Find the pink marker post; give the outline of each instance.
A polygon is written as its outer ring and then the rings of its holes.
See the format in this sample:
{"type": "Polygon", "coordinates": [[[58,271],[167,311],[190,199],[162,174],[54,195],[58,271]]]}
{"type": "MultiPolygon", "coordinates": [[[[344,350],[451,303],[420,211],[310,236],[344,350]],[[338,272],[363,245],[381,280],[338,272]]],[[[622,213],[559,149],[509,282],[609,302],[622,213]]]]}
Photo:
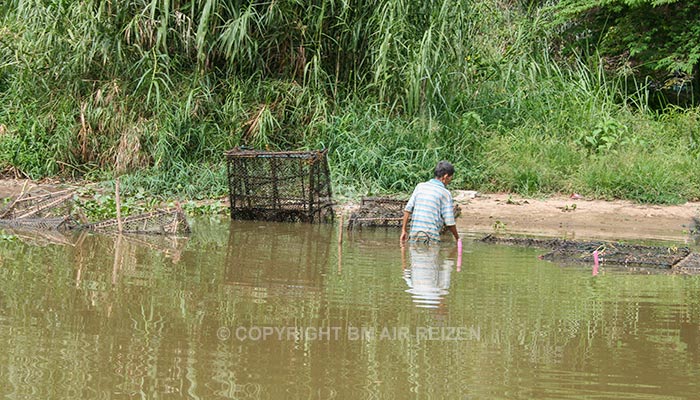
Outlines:
{"type": "Polygon", "coordinates": [[[461,271],[462,259],[462,242],[461,238],[457,240],[457,271],[459,272],[461,271]]]}
{"type": "Polygon", "coordinates": [[[599,258],[598,251],[596,248],[593,253],[594,265],[592,273],[593,276],[596,276],[598,274],[599,266],[599,258]]]}

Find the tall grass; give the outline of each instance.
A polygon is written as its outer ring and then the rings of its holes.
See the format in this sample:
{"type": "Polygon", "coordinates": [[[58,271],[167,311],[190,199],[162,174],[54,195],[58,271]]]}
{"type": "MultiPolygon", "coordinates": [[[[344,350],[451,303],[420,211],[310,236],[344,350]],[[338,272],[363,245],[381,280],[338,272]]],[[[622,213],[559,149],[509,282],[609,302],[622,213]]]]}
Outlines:
{"type": "Polygon", "coordinates": [[[131,0],[117,4],[112,1],[6,0],[0,6],[0,167],[33,177],[58,176],[101,180],[123,174],[126,190],[140,188],[165,195],[216,196],[226,193],[222,151],[241,144],[270,150],[328,148],[336,193],[350,196],[374,193],[408,193],[418,181],[429,178],[432,167],[439,159],[451,159],[459,171],[453,187],[517,192],[530,195],[575,191],[593,196],[629,198],[649,202],[673,202],[699,198],[700,127],[697,110],[674,110],[658,115],[648,109],[649,94],[644,83],[609,77],[599,65],[580,60],[553,60],[549,55],[548,32],[534,9],[525,14],[503,2],[370,0],[356,2],[314,1],[235,2],[220,0],[131,0]]]}

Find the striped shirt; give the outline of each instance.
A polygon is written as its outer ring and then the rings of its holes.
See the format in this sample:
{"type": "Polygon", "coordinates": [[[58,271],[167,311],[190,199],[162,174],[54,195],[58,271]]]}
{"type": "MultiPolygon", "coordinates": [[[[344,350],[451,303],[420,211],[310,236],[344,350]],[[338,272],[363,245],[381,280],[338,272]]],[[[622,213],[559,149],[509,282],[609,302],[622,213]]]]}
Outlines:
{"type": "Polygon", "coordinates": [[[411,213],[411,225],[409,236],[409,241],[440,241],[440,231],[444,225],[450,226],[455,224],[452,196],[443,183],[435,178],[417,185],[404,210],[411,213]]]}

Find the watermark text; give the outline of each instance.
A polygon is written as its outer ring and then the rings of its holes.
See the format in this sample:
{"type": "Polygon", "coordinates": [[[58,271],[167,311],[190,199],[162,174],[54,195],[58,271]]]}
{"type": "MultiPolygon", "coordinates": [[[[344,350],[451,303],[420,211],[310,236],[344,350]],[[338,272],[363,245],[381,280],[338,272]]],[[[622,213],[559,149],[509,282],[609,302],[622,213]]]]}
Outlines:
{"type": "Polygon", "coordinates": [[[242,342],[249,341],[266,341],[270,340],[281,341],[323,341],[346,340],[352,341],[363,340],[369,341],[374,340],[408,340],[431,341],[464,341],[468,340],[477,341],[481,340],[481,329],[473,326],[469,327],[421,326],[415,327],[397,326],[375,327],[337,326],[310,326],[306,327],[292,326],[239,326],[235,327],[220,327],[217,331],[217,337],[221,340],[233,340],[242,342]]]}

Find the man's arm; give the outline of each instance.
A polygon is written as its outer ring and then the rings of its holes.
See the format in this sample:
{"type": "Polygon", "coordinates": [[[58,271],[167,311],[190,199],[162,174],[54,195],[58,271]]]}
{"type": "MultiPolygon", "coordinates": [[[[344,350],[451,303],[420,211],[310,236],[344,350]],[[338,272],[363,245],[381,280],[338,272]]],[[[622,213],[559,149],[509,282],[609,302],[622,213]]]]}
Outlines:
{"type": "Polygon", "coordinates": [[[454,236],[455,240],[456,241],[458,241],[460,239],[456,227],[456,225],[448,225],[447,228],[452,234],[454,236]]]}
{"type": "Polygon", "coordinates": [[[408,232],[407,230],[408,226],[408,222],[410,218],[411,214],[412,213],[404,210],[404,213],[402,221],[402,230],[400,240],[401,243],[405,242],[408,238],[408,232]]]}

